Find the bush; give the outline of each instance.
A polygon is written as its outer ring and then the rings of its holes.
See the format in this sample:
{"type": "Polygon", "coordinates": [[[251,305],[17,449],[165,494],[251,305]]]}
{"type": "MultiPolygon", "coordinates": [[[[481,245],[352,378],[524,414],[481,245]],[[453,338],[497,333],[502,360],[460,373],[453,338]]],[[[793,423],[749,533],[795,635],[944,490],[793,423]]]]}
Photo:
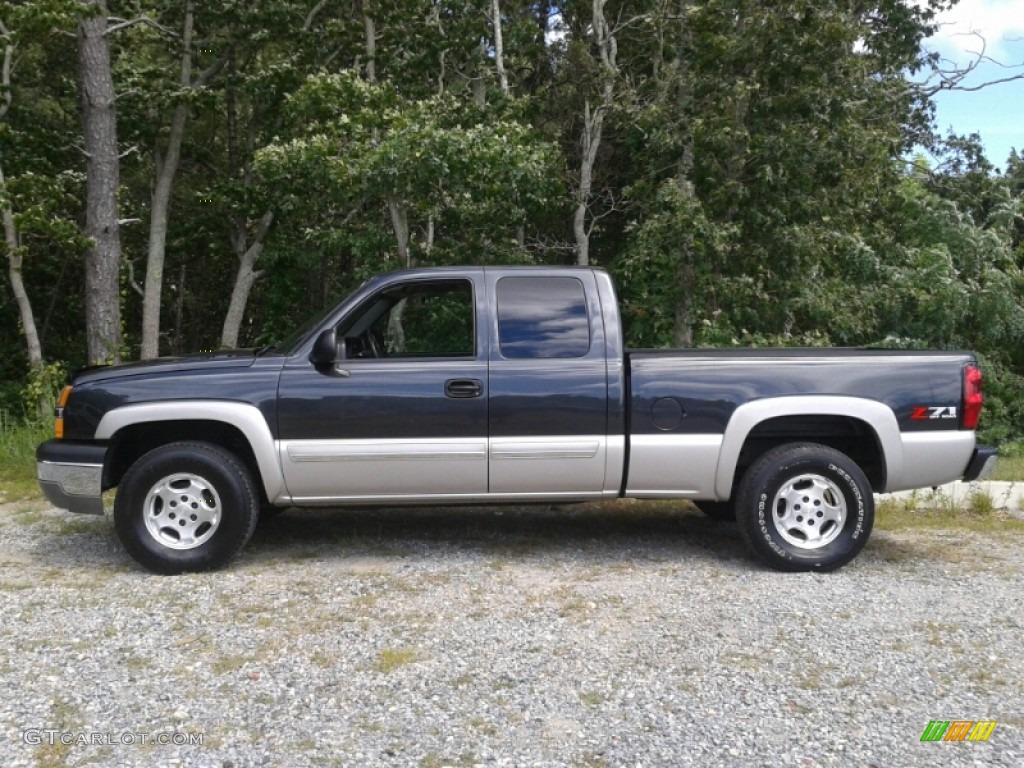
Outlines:
{"type": "Polygon", "coordinates": [[[38,419],[13,419],[8,412],[0,411],[0,491],[5,501],[39,497],[40,493],[36,478],[35,451],[37,445],[52,436],[52,426],[38,419]]]}

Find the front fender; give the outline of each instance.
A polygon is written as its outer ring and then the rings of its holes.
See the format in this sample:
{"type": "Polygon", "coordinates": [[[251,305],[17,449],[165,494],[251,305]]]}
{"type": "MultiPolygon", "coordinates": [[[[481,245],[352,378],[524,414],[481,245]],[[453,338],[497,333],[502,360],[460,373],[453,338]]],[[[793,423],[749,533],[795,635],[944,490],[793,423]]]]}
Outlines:
{"type": "Polygon", "coordinates": [[[181,400],[123,406],[110,410],[102,418],[95,432],[96,440],[110,440],[116,432],[126,427],[148,422],[187,421],[213,421],[228,424],[238,429],[248,441],[257,462],[267,499],[272,501],[285,495],[285,485],[272,434],[262,413],[254,405],[225,401],[181,400]]]}

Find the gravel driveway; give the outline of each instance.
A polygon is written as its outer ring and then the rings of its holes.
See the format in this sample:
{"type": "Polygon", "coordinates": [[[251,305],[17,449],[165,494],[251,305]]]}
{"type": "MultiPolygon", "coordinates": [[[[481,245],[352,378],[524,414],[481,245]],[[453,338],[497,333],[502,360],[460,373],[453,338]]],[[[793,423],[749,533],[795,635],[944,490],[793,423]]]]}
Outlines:
{"type": "Polygon", "coordinates": [[[775,573],[751,561],[734,527],[666,506],[621,503],[607,508],[292,512],[261,526],[240,559],[224,572],[168,578],[143,574],[120,550],[109,519],[85,518],[26,504],[0,505],[0,766],[17,766],[474,766],[1021,766],[1024,762],[1024,670],[1021,602],[1024,597],[1024,537],[1008,533],[999,539],[951,532],[877,533],[856,562],[833,575],[775,573]],[[987,742],[920,742],[930,720],[996,720],[998,724],[987,742]]]}

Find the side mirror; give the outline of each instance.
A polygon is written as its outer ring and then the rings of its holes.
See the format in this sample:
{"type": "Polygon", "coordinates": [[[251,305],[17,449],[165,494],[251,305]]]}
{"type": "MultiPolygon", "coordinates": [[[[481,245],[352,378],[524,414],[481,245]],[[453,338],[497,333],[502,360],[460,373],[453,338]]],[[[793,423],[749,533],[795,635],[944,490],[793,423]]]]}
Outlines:
{"type": "Polygon", "coordinates": [[[317,369],[333,366],[338,360],[339,354],[336,329],[330,328],[322,332],[317,338],[310,354],[309,359],[317,369]]]}

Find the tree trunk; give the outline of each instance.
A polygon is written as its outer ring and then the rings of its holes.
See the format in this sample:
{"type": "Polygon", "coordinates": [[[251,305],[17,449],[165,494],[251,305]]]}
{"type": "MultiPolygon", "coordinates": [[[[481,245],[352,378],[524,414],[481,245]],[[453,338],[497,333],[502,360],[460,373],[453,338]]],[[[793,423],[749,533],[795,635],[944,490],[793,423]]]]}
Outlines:
{"type": "Polygon", "coordinates": [[[364,40],[367,59],[366,66],[366,78],[369,83],[376,83],[376,36],[375,23],[370,11],[370,4],[369,0],[364,0],[363,7],[364,40]]]}
{"type": "Polygon", "coordinates": [[[252,287],[261,274],[253,268],[263,250],[265,237],[274,219],[274,213],[267,211],[260,221],[251,243],[246,246],[246,238],[244,229],[234,237],[236,253],[239,259],[239,266],[222,329],[221,340],[221,347],[231,349],[238,347],[241,324],[252,287]]]}
{"type": "Polygon", "coordinates": [[[180,158],[180,151],[187,115],[187,106],[179,104],[175,109],[171,124],[166,155],[161,160],[159,151],[155,149],[157,177],[152,197],[146,273],[144,283],[142,333],[140,357],[145,360],[159,356],[160,316],[170,201],[175,177],[180,158]]]}
{"type": "Polygon", "coordinates": [[[119,276],[121,256],[119,225],[118,192],[120,186],[114,85],[112,79],[109,47],[105,34],[107,27],[107,9],[105,0],[79,0],[92,13],[80,20],[78,30],[78,55],[87,182],[86,187],[85,235],[91,242],[85,256],[86,332],[89,363],[121,362],[121,342],[119,276]]]}
{"type": "MultiPolygon", "coordinates": [[[[674,347],[686,348],[694,346],[696,324],[698,319],[698,298],[703,292],[704,286],[698,284],[697,256],[694,237],[689,231],[679,238],[679,254],[676,269],[676,278],[678,291],[674,315],[674,347]]],[[[694,163],[694,142],[692,130],[685,130],[686,137],[677,160],[676,181],[678,188],[691,206],[700,207],[691,177],[694,163]]],[[[683,115],[691,98],[690,72],[687,61],[682,58],[682,52],[678,50],[668,69],[670,78],[674,78],[674,91],[677,113],[683,115]]],[[[659,51],[665,51],[663,30],[659,24],[659,51]]],[[[657,73],[662,73],[665,69],[660,55],[655,61],[657,73]]],[[[677,24],[687,17],[685,12],[679,12],[677,24]]]]}
{"type": "Polygon", "coordinates": [[[605,0],[592,0],[592,34],[600,57],[601,75],[601,102],[592,110],[589,98],[585,101],[583,130],[581,140],[580,180],[576,195],[573,228],[576,245],[576,263],[581,266],[589,265],[589,239],[590,229],[587,222],[587,213],[593,185],[593,171],[602,139],[604,116],[613,104],[617,66],[617,42],[608,25],[604,13],[605,0]]]}
{"type": "MultiPolygon", "coordinates": [[[[179,166],[181,149],[188,113],[187,103],[179,103],[174,110],[171,122],[166,152],[161,162],[158,150],[155,150],[157,176],[152,198],[146,275],[144,284],[141,359],[149,359],[159,356],[160,314],[169,212],[174,180],[179,166]]],[[[183,50],[181,64],[180,84],[183,89],[192,87],[191,70],[192,66],[193,2],[186,3],[182,43],[183,50]]]]}
{"type": "MultiPolygon", "coordinates": [[[[21,272],[23,257],[12,209],[7,205],[0,212],[3,223],[5,243],[8,257],[8,271],[13,293],[18,307],[21,326],[26,338],[27,351],[30,368],[37,372],[43,370],[43,361],[41,345],[30,300],[26,290],[21,272]]],[[[37,404],[40,416],[45,418],[48,414],[50,404],[42,397],[37,404]]],[[[0,188],[5,182],[2,166],[0,166],[0,188]]]]}
{"type": "MultiPolygon", "coordinates": [[[[478,46],[480,58],[477,68],[477,72],[470,80],[470,86],[474,102],[478,108],[482,109],[486,107],[486,95],[487,85],[485,77],[489,64],[489,53],[485,39],[481,38],[478,46]]],[[[443,93],[443,86],[440,92],[443,93]]]]}
{"type": "Polygon", "coordinates": [[[176,287],[174,335],[172,339],[172,355],[180,355],[185,351],[183,348],[183,319],[186,279],[186,265],[182,263],[179,269],[179,275],[176,287]]]}
{"type": "MultiPolygon", "coordinates": [[[[10,207],[3,207],[2,213],[5,241],[8,258],[10,280],[18,308],[22,329],[26,337],[28,358],[31,367],[36,370],[42,369],[43,363],[41,346],[29,297],[26,291],[21,271],[23,261],[22,252],[12,210],[10,207]]],[[[0,187],[5,183],[2,167],[0,167],[0,187]]]]}
{"type": "Polygon", "coordinates": [[[395,198],[388,196],[387,203],[398,248],[399,255],[403,265],[408,269],[412,264],[409,242],[410,235],[407,210],[395,198]]]}
{"type": "Polygon", "coordinates": [[[694,272],[692,257],[692,238],[687,238],[687,242],[681,244],[681,253],[676,269],[676,280],[679,287],[679,295],[676,304],[673,321],[673,346],[677,348],[689,348],[693,346],[694,336],[694,298],[693,294],[694,272]]]}
{"type": "Polygon", "coordinates": [[[573,221],[573,230],[576,243],[576,263],[581,266],[589,266],[589,229],[587,225],[587,212],[593,184],[593,170],[602,136],[604,113],[604,107],[600,106],[592,110],[588,99],[584,106],[584,123],[581,141],[580,179],[576,195],[576,205],[573,221]]]}
{"type": "Polygon", "coordinates": [[[502,94],[508,97],[509,93],[509,85],[504,62],[503,47],[503,34],[500,4],[500,0],[491,0],[492,23],[494,32],[494,56],[496,69],[502,94]]]}
{"type": "MultiPolygon", "coordinates": [[[[11,205],[4,205],[0,211],[8,260],[9,275],[18,310],[22,328],[26,338],[28,360],[32,370],[39,371],[44,367],[40,340],[30,300],[25,287],[21,270],[23,261],[23,253],[11,205]]],[[[9,41],[5,44],[3,59],[0,69],[0,119],[4,119],[9,111],[12,98],[10,89],[14,47],[10,42],[9,32],[0,20],[0,33],[9,41]]],[[[5,180],[2,164],[2,157],[0,157],[0,188],[4,188],[5,180]]],[[[40,415],[46,416],[46,403],[40,402],[40,415]]]]}

